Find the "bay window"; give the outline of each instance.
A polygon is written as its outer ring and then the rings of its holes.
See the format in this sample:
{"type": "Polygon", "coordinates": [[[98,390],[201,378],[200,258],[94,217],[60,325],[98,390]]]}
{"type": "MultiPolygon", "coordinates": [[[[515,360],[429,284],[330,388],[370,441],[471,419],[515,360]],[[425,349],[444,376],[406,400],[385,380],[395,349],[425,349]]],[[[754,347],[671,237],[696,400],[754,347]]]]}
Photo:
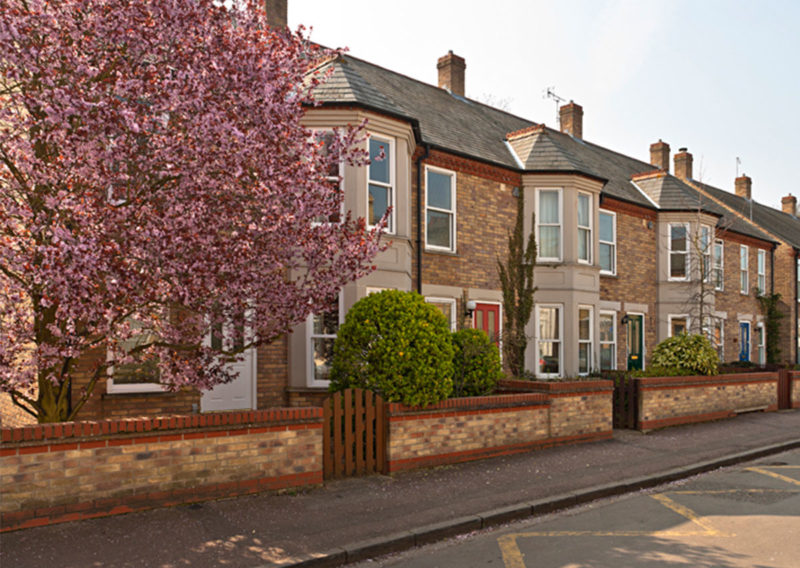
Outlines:
{"type": "Polygon", "coordinates": [[[391,208],[391,212],[388,217],[387,232],[394,233],[395,211],[393,145],[390,140],[372,136],[369,140],[369,149],[370,163],[368,169],[368,223],[372,226],[376,225],[391,208]],[[383,159],[380,158],[383,153],[383,159]]]}
{"type": "Polygon", "coordinates": [[[688,277],[688,245],[689,225],[684,223],[677,224],[669,224],[669,280],[686,280],[688,277]]]}
{"type": "Polygon", "coordinates": [[[543,189],[537,191],[537,213],[536,217],[537,233],[537,240],[539,261],[561,261],[561,250],[562,198],[560,189],[547,190],[543,189]]]}
{"type": "Polygon", "coordinates": [[[592,259],[592,226],[591,219],[592,215],[591,208],[591,197],[589,194],[579,193],[577,204],[578,258],[579,262],[591,263],[592,259]]]}

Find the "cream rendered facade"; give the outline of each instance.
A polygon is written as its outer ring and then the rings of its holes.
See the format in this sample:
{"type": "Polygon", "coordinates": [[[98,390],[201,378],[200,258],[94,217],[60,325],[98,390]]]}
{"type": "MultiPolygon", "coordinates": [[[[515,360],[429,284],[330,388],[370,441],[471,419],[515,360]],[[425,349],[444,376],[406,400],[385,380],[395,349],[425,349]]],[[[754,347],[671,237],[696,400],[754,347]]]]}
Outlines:
{"type": "MultiPolygon", "coordinates": [[[[412,289],[412,264],[411,193],[412,157],[415,147],[413,131],[407,123],[359,109],[315,109],[308,112],[304,119],[304,126],[313,130],[327,130],[361,124],[368,119],[367,133],[377,139],[389,142],[391,148],[387,153],[393,174],[392,185],[394,209],[393,232],[384,236],[384,241],[390,243],[387,249],[379,254],[373,262],[377,269],[367,276],[345,286],[341,291],[339,315],[340,324],[350,307],[372,290],[388,288],[408,291],[412,289]]],[[[325,386],[313,378],[311,335],[311,317],[306,322],[296,325],[289,337],[289,389],[325,386]]],[[[355,217],[368,217],[368,168],[344,165],[342,174],[343,180],[344,207],[355,217]]],[[[364,149],[368,149],[368,141],[364,141],[364,149]]]]}
{"type": "MultiPolygon", "coordinates": [[[[579,312],[588,308],[590,312],[590,352],[589,371],[600,369],[599,354],[600,311],[607,311],[609,306],[600,300],[600,268],[598,262],[598,241],[597,237],[599,198],[603,182],[582,176],[567,174],[522,174],[522,189],[524,193],[525,213],[524,229],[526,237],[537,228],[530,225],[533,212],[540,218],[540,211],[536,211],[537,192],[558,190],[561,205],[560,230],[561,259],[557,263],[544,260],[537,262],[534,277],[536,287],[535,302],[538,309],[557,307],[560,311],[559,331],[560,369],[555,376],[572,377],[582,373],[579,367],[579,349],[580,337],[579,312]],[[587,196],[590,202],[591,236],[590,257],[588,261],[579,260],[578,225],[578,205],[579,195],[587,196]]],[[[539,361],[543,359],[540,350],[540,342],[546,339],[540,335],[541,327],[535,311],[526,329],[530,339],[526,354],[526,368],[539,370],[539,361]]]]}

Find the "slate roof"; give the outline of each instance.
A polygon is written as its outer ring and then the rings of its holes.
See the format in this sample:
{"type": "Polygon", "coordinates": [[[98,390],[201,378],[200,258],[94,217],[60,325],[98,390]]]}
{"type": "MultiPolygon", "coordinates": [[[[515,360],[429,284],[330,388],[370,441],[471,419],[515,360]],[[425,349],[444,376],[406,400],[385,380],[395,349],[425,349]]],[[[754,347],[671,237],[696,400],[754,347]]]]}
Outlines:
{"type": "Polygon", "coordinates": [[[323,105],[354,104],[406,120],[415,126],[421,143],[517,171],[558,172],[582,174],[603,181],[603,194],[652,209],[673,210],[695,210],[700,202],[702,209],[720,216],[720,224],[737,232],[770,241],[769,236],[727,212],[723,207],[700,195],[697,190],[671,175],[633,182],[633,176],[654,170],[652,165],[506,112],[389,70],[349,55],[341,55],[321,65],[320,71],[331,70],[330,79],[315,90],[315,99],[323,105]]]}
{"type": "Polygon", "coordinates": [[[800,219],[795,216],[762,204],[754,200],[749,200],[718,188],[705,184],[697,184],[710,195],[723,203],[732,210],[737,212],[768,231],[800,251],[800,219]]]}

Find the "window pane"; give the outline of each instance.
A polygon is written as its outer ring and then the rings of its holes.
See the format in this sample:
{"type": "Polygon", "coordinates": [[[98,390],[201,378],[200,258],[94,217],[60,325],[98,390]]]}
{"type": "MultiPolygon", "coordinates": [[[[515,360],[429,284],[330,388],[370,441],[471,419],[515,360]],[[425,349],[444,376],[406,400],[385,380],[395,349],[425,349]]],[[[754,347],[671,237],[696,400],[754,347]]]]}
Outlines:
{"type": "Polygon", "coordinates": [[[313,371],[315,380],[324,381],[329,380],[330,370],[333,354],[333,347],[335,340],[334,338],[312,338],[313,350],[313,363],[314,367],[313,371]]]}
{"type": "Polygon", "coordinates": [[[539,243],[539,255],[544,258],[560,258],[560,227],[540,226],[539,243]]]}
{"type": "Polygon", "coordinates": [[[438,308],[445,316],[447,320],[449,328],[453,328],[453,318],[452,320],[453,312],[453,304],[449,302],[429,301],[428,303],[438,308]]]}
{"type": "Polygon", "coordinates": [[[390,183],[390,164],[391,154],[389,142],[370,139],[369,145],[370,149],[370,158],[371,162],[369,166],[369,174],[370,180],[386,183],[390,183]],[[380,155],[382,150],[385,153],[384,158],[380,161],[377,159],[380,155]]]}
{"type": "Polygon", "coordinates": [[[539,310],[539,335],[540,339],[559,339],[560,337],[558,317],[558,308],[546,307],[539,310]]]}
{"type": "Polygon", "coordinates": [[[614,316],[610,315],[604,315],[600,314],[600,342],[615,342],[614,333],[614,316]]]}
{"type": "Polygon", "coordinates": [[[560,343],[554,342],[543,341],[539,343],[540,358],[539,365],[540,373],[558,374],[560,370],[560,343]]]}
{"type": "Polygon", "coordinates": [[[672,321],[672,326],[671,335],[674,336],[679,335],[687,331],[687,324],[685,319],[676,319],[678,318],[670,320],[672,321]]]}
{"type": "Polygon", "coordinates": [[[539,223],[553,223],[555,224],[560,223],[558,201],[558,191],[541,191],[539,195],[539,203],[540,207],[539,216],[539,223]]]}
{"type": "Polygon", "coordinates": [[[427,241],[429,245],[447,248],[452,248],[452,243],[451,234],[452,236],[451,225],[452,215],[435,211],[428,210],[427,215],[427,241]]]}
{"type": "Polygon", "coordinates": [[[313,326],[312,335],[334,335],[338,332],[339,322],[338,306],[334,306],[334,307],[322,314],[313,316],[313,326]]]}
{"type": "Polygon", "coordinates": [[[578,229],[578,258],[581,260],[589,260],[590,242],[590,231],[586,229],[578,229]]]}
{"type": "Polygon", "coordinates": [[[427,171],[427,201],[429,206],[443,209],[452,210],[451,193],[451,186],[452,176],[431,171],[427,171]]]}
{"type": "Polygon", "coordinates": [[[600,212],[599,217],[599,238],[601,241],[612,242],[614,241],[614,235],[613,224],[614,216],[600,212]]]}
{"type": "Polygon", "coordinates": [[[391,197],[389,188],[369,184],[369,223],[373,225],[379,222],[386,212],[389,206],[391,197]]]}
{"type": "Polygon", "coordinates": [[[589,196],[582,194],[578,194],[578,225],[588,227],[590,223],[589,221],[590,213],[590,203],[589,196]]]}
{"type": "Polygon", "coordinates": [[[579,373],[588,373],[589,371],[590,351],[591,345],[587,343],[579,343],[579,373]]]}
{"type": "Polygon", "coordinates": [[[613,345],[603,344],[600,348],[600,364],[602,370],[608,370],[614,368],[614,360],[613,345]]]}
{"type": "Polygon", "coordinates": [[[579,340],[589,340],[591,331],[590,328],[590,310],[586,309],[579,309],[579,340]]]}
{"type": "Polygon", "coordinates": [[[675,251],[686,251],[686,227],[682,225],[674,225],[670,227],[671,231],[671,241],[670,250],[675,251]]]}
{"type": "Polygon", "coordinates": [[[684,277],[686,274],[686,255],[680,253],[676,254],[670,254],[670,277],[684,277]]]}
{"type": "Polygon", "coordinates": [[[600,264],[600,268],[605,271],[612,272],[614,271],[613,260],[613,247],[607,244],[601,243],[599,246],[600,264]]]}

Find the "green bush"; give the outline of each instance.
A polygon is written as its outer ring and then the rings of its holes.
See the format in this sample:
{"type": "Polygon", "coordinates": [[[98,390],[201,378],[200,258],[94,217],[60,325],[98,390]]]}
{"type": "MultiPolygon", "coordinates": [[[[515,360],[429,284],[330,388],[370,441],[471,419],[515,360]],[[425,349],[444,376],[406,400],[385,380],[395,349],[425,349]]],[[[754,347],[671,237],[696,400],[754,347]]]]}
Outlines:
{"type": "Polygon", "coordinates": [[[673,369],[680,375],[690,374],[701,375],[713,375],[718,373],[719,356],[706,336],[695,334],[687,334],[683,333],[669,338],[656,345],[651,358],[651,367],[660,367],[666,370],[673,369]]]}
{"type": "Polygon", "coordinates": [[[465,329],[452,333],[452,340],[454,349],[453,397],[481,396],[493,392],[498,381],[503,375],[498,348],[489,338],[484,331],[475,329],[465,329]]]}
{"type": "Polygon", "coordinates": [[[411,406],[425,406],[447,398],[452,391],[453,351],[448,322],[443,313],[416,293],[387,290],[363,298],[350,309],[335,341],[332,365],[330,391],[336,391],[351,388],[360,388],[374,391],[390,402],[399,402],[411,406]]]}

